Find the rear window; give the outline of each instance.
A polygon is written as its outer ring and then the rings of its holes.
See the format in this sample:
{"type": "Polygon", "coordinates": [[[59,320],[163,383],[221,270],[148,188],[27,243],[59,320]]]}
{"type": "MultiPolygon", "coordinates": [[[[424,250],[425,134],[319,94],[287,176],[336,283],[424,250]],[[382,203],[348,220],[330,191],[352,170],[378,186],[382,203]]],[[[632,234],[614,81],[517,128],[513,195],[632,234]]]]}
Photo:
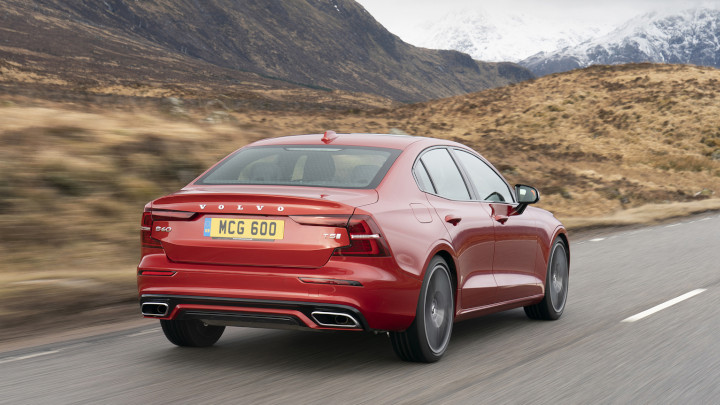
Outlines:
{"type": "Polygon", "coordinates": [[[341,146],[316,146],[288,145],[284,146],[254,147],[242,149],[222,162],[195,183],[203,185],[272,185],[295,186],[313,186],[339,188],[355,188],[362,189],[375,188],[380,182],[401,151],[394,149],[341,146]]]}

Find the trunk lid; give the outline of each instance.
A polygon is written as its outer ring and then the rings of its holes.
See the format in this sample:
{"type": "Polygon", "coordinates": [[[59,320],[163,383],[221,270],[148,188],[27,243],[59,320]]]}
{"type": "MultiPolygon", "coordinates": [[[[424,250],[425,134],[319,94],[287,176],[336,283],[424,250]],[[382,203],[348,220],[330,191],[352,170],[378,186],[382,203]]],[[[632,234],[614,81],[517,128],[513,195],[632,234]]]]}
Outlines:
{"type": "Polygon", "coordinates": [[[356,190],[279,187],[244,187],[217,187],[187,188],[180,192],[154,201],[151,207],[153,215],[152,237],[159,240],[169,259],[178,262],[205,264],[274,267],[296,267],[313,268],[323,266],[329,259],[335,249],[351,244],[345,225],[357,206],[377,202],[377,193],[373,190],[356,190]],[[195,212],[190,219],[172,218],[172,212],[195,212]]]}

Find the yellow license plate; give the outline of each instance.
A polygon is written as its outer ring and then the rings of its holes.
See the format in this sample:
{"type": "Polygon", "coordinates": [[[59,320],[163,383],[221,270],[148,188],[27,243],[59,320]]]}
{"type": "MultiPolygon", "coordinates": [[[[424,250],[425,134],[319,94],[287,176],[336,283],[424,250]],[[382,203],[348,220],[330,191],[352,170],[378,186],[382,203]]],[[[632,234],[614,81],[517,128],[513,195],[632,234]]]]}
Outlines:
{"type": "Polygon", "coordinates": [[[239,218],[206,218],[204,226],[204,236],[215,238],[224,238],[254,240],[274,240],[283,239],[284,235],[284,221],[280,220],[239,219],[239,218]]]}

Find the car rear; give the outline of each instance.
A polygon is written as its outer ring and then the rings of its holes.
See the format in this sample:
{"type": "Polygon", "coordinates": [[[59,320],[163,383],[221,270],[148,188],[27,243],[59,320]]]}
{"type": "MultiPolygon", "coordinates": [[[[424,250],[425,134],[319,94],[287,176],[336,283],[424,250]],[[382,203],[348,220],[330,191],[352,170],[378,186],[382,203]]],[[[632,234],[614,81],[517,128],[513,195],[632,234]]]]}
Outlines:
{"type": "Polygon", "coordinates": [[[232,154],[180,192],[153,201],[145,207],[141,223],[142,256],[138,271],[138,283],[143,315],[168,321],[199,320],[205,325],[344,330],[403,330],[413,321],[420,281],[400,270],[379,224],[373,216],[373,206],[378,199],[376,188],[401,153],[400,149],[362,145],[328,144],[318,138],[303,144],[296,139],[289,144],[251,145],[232,154]]]}

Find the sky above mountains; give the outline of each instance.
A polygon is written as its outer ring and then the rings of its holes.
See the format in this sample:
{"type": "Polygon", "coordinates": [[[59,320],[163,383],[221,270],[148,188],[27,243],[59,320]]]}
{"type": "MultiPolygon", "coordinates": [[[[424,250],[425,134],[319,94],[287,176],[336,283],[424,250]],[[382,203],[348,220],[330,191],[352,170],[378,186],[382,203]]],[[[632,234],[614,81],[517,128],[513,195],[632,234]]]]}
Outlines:
{"type": "Polygon", "coordinates": [[[720,9],[720,0],[607,0],[591,2],[580,2],[576,0],[507,0],[501,2],[469,0],[358,0],[374,17],[390,31],[410,43],[417,45],[424,39],[424,31],[428,24],[439,17],[465,10],[484,11],[491,15],[521,15],[537,17],[547,22],[547,28],[557,30],[558,26],[576,27],[580,25],[603,26],[616,26],[638,15],[654,11],[663,12],[672,12],[700,6],[709,8],[720,9]]]}

